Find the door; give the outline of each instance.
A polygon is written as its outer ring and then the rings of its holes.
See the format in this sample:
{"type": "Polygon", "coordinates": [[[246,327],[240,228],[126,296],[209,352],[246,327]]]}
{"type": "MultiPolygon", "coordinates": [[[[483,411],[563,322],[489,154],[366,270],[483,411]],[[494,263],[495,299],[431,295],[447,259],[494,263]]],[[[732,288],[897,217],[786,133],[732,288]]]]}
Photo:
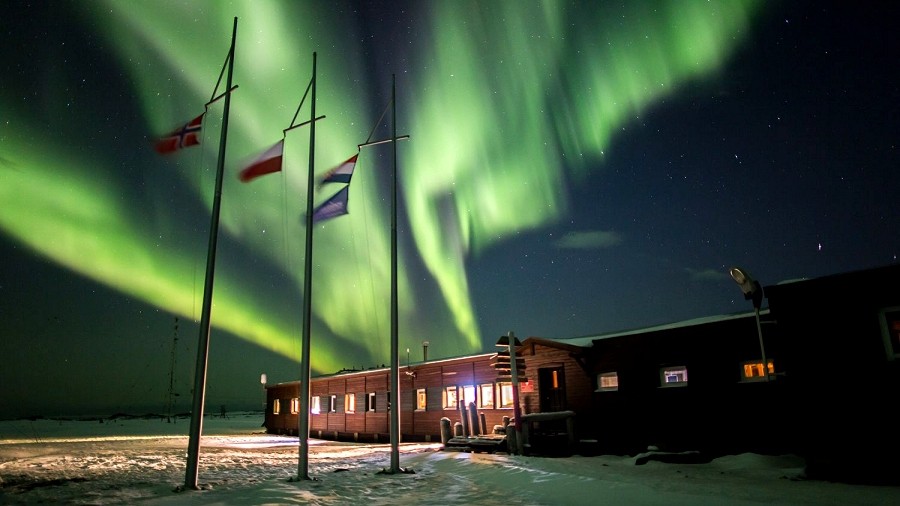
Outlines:
{"type": "Polygon", "coordinates": [[[538,382],[540,405],[539,409],[541,413],[563,411],[567,409],[564,367],[560,366],[544,368],[538,369],[538,382]]]}

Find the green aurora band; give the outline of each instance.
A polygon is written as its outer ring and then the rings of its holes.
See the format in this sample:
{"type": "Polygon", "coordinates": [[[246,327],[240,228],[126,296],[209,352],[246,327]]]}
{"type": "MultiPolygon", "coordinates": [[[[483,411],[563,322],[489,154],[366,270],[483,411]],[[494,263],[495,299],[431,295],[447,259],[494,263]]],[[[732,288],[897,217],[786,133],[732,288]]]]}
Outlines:
{"type": "MultiPolygon", "coordinates": [[[[417,35],[400,50],[409,52],[401,69],[411,89],[398,89],[398,133],[411,136],[397,146],[401,202],[411,234],[401,245],[399,291],[400,347],[414,346],[428,335],[435,357],[460,355],[484,349],[467,281],[467,259],[515,234],[551,225],[567,215],[567,178],[577,179],[600,166],[617,130],[684,83],[710,76],[738,48],[761,4],[755,1],[627,2],[624,7],[597,2],[416,2],[417,35]],[[424,266],[431,278],[413,283],[412,263],[424,266]],[[426,307],[430,287],[443,307],[426,307]]],[[[303,281],[304,234],[300,217],[305,210],[309,126],[287,132],[284,171],[243,185],[235,175],[245,161],[280,139],[293,117],[311,75],[312,52],[318,53],[317,115],[327,115],[316,127],[316,173],[321,173],[350,156],[371,131],[391,96],[384,76],[371,76],[354,18],[325,2],[129,2],[79,3],[72,19],[101,34],[131,88],[115,93],[134,96],[146,137],[162,132],[202,111],[225,59],[234,16],[239,19],[226,166],[219,239],[236,247],[221,251],[217,265],[212,325],[284,356],[299,359],[300,299],[283,301],[253,274],[256,267],[278,273],[300,295],[303,281]]],[[[7,118],[0,127],[0,227],[10,238],[62,266],[174,314],[197,319],[208,229],[171,231],[185,225],[166,196],[176,184],[191,195],[199,216],[188,219],[208,228],[223,101],[210,105],[201,146],[163,159],[142,144],[128,160],[130,174],[142,174],[141,188],[119,175],[123,168],[49,129],[33,125],[26,106],[13,97],[0,97],[7,118]],[[122,196],[140,191],[148,201],[138,209],[122,196]]],[[[313,370],[329,373],[347,365],[349,354],[359,363],[388,363],[390,264],[390,203],[385,187],[391,168],[390,144],[363,149],[351,186],[351,214],[316,226],[314,243],[313,370]]],[[[316,193],[319,202],[336,190],[326,186],[316,193]]],[[[296,121],[309,120],[308,100],[296,121]]]]}

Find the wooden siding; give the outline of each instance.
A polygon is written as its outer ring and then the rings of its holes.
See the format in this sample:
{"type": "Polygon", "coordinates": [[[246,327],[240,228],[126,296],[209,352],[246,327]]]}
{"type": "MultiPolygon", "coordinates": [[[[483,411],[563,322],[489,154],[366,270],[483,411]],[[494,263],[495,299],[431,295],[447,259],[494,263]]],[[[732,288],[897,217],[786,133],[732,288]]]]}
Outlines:
{"type": "MultiPolygon", "coordinates": [[[[491,354],[480,355],[416,364],[400,369],[400,427],[401,441],[440,441],[440,420],[446,417],[454,424],[463,422],[459,407],[443,407],[443,396],[446,387],[476,386],[483,384],[496,384],[497,376],[491,364],[491,354]],[[420,387],[426,390],[426,409],[415,410],[417,391],[420,387]]],[[[321,413],[310,415],[310,436],[330,439],[347,439],[386,442],[389,438],[389,406],[388,397],[389,371],[380,370],[353,372],[334,376],[313,378],[310,387],[311,396],[320,396],[321,413]],[[346,414],[344,396],[347,392],[356,395],[355,412],[346,414]],[[375,411],[365,411],[366,395],[375,392],[375,411]],[[330,395],[335,395],[336,412],[328,412],[328,403],[330,395]]],[[[284,413],[284,407],[280,415],[267,415],[267,432],[296,435],[297,416],[284,413]]],[[[290,405],[290,399],[299,393],[298,382],[267,387],[269,405],[276,398],[280,398],[283,407],[290,405]]],[[[513,410],[509,408],[479,408],[478,413],[484,415],[485,425],[481,432],[491,432],[494,426],[502,424],[504,416],[512,417],[513,410]]]]}
{"type": "MultiPolygon", "coordinates": [[[[565,383],[565,397],[552,397],[554,404],[575,412],[577,438],[597,440],[596,449],[603,453],[637,453],[652,445],[671,451],[697,450],[714,454],[757,452],[799,453],[818,466],[850,461],[859,475],[900,477],[899,463],[885,464],[881,457],[900,451],[900,439],[892,438],[895,405],[885,393],[900,388],[900,361],[882,336],[880,310],[900,307],[900,264],[888,267],[764,287],[769,307],[759,314],[767,358],[773,362],[777,376],[771,381],[746,381],[741,377],[742,364],[761,359],[756,317],[748,305],[748,313],[599,337],[581,347],[540,338],[525,339],[520,354],[524,359],[530,388],[519,396],[523,413],[539,413],[551,376],[541,372],[558,368],[565,383]],[[666,386],[660,382],[660,367],[685,366],[689,376],[686,386],[666,386]],[[616,372],[619,386],[615,391],[600,391],[596,383],[599,373],[616,372]]],[[[401,440],[439,439],[441,418],[458,423],[462,417],[457,406],[444,407],[442,399],[446,388],[497,382],[489,354],[412,364],[400,370],[401,440]],[[426,390],[426,410],[415,410],[417,388],[426,390]]],[[[387,391],[389,371],[381,369],[311,379],[312,396],[338,395],[338,411],[311,416],[311,434],[316,437],[388,439],[387,391]],[[358,394],[376,392],[376,411],[362,413],[365,399],[357,398],[357,413],[343,414],[343,394],[349,391],[358,394]]],[[[290,400],[299,394],[297,382],[267,386],[266,428],[272,433],[295,433],[298,417],[290,414],[290,400]],[[280,399],[281,414],[271,412],[274,399],[280,399]]],[[[512,409],[478,409],[486,418],[486,432],[512,414],[512,409]]]]}

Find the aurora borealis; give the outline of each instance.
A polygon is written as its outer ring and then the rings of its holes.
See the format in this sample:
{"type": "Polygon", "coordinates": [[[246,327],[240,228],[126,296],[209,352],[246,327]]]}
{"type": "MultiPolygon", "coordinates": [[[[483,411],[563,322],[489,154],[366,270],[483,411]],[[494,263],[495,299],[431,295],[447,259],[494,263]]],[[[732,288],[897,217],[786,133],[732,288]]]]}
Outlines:
{"type": "MultiPolygon", "coordinates": [[[[882,16],[846,17],[831,6],[809,10],[808,2],[775,6],[760,1],[582,2],[491,1],[347,2],[239,1],[151,2],[142,0],[44,3],[0,6],[5,46],[23,48],[0,56],[5,75],[0,82],[0,247],[14,256],[2,276],[5,357],[43,366],[5,373],[23,390],[60,365],[52,343],[62,335],[81,336],[65,356],[74,371],[97,368],[135,388],[106,404],[124,409],[141,404],[123,397],[145,394],[147,406],[160,405],[167,381],[173,318],[179,318],[179,375],[184,397],[191,379],[223,104],[210,105],[200,145],[163,158],[152,150],[152,138],[204,111],[226,56],[234,17],[238,18],[236,51],[212,318],[211,364],[210,403],[255,402],[261,371],[273,381],[293,380],[300,347],[308,128],[293,129],[286,135],[284,171],[245,184],[236,179],[242,165],[278,140],[293,118],[311,76],[313,51],[317,54],[317,114],[314,170],[318,175],[351,156],[369,136],[389,137],[391,77],[396,76],[398,134],[411,136],[397,147],[400,345],[419,360],[422,341],[428,340],[430,359],[490,350],[497,336],[513,329],[520,336],[571,337],[748,309],[726,271],[734,263],[746,267],[766,284],[896,262],[898,206],[885,190],[897,189],[895,146],[890,139],[897,91],[872,77],[860,90],[844,57],[880,76],[879,57],[854,52],[878,38],[878,25],[861,36],[856,25],[882,16]],[[83,284],[98,297],[67,297],[58,284],[83,284]],[[52,292],[64,303],[32,308],[40,292],[52,292]],[[119,350],[108,369],[98,350],[119,350]],[[129,367],[120,362],[140,342],[129,367]]],[[[393,147],[386,144],[362,149],[350,189],[350,214],[317,225],[314,234],[312,370],[319,373],[390,363],[390,177],[393,147]]],[[[21,393],[5,393],[11,403],[40,411],[21,393]]],[[[873,45],[890,61],[897,44],[873,45]]],[[[319,203],[337,190],[325,186],[315,194],[319,203]]],[[[78,385],[58,370],[48,376],[78,385]]],[[[310,119],[306,102],[296,121],[310,119]]]]}

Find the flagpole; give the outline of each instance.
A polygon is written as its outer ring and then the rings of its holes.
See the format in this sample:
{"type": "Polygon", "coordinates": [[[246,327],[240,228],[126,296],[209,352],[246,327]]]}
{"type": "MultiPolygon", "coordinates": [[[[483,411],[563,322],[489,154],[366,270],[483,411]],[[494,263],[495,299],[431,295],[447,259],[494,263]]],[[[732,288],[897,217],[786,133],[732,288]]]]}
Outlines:
{"type": "Polygon", "coordinates": [[[316,96],[316,53],[313,52],[313,67],[311,87],[311,103],[307,198],[304,291],[303,331],[301,349],[300,398],[300,408],[298,433],[299,437],[298,480],[309,480],[308,469],[309,410],[310,390],[310,343],[312,286],[311,281],[312,271],[313,233],[313,200],[315,152],[316,96]]]}
{"type": "Polygon", "coordinates": [[[397,473],[401,471],[399,464],[399,435],[400,413],[399,370],[398,322],[397,279],[397,151],[396,116],[395,75],[392,75],[392,135],[393,159],[392,184],[391,235],[391,358],[390,389],[392,393],[390,419],[391,463],[391,473],[397,473]]]}
{"type": "Polygon", "coordinates": [[[209,351],[211,303],[212,299],[218,226],[220,210],[230,104],[236,36],[238,18],[234,17],[233,32],[229,54],[227,80],[224,108],[218,157],[213,206],[211,216],[207,264],[195,375],[187,462],[184,489],[198,489],[198,467],[200,440],[205,399],[205,389],[209,351]]]}
{"type": "MultiPolygon", "coordinates": [[[[385,470],[381,472],[393,474],[400,472],[408,472],[399,466],[399,434],[400,418],[399,369],[398,320],[397,265],[397,140],[408,140],[410,135],[397,136],[396,129],[396,114],[395,75],[392,75],[392,96],[391,100],[392,114],[392,134],[390,138],[371,142],[371,137],[364,143],[358,145],[359,149],[389,142],[393,143],[393,159],[391,199],[391,343],[391,368],[389,380],[390,408],[389,418],[390,428],[391,458],[390,470],[385,470]]],[[[378,122],[380,123],[387,111],[387,107],[378,122]]]]}

